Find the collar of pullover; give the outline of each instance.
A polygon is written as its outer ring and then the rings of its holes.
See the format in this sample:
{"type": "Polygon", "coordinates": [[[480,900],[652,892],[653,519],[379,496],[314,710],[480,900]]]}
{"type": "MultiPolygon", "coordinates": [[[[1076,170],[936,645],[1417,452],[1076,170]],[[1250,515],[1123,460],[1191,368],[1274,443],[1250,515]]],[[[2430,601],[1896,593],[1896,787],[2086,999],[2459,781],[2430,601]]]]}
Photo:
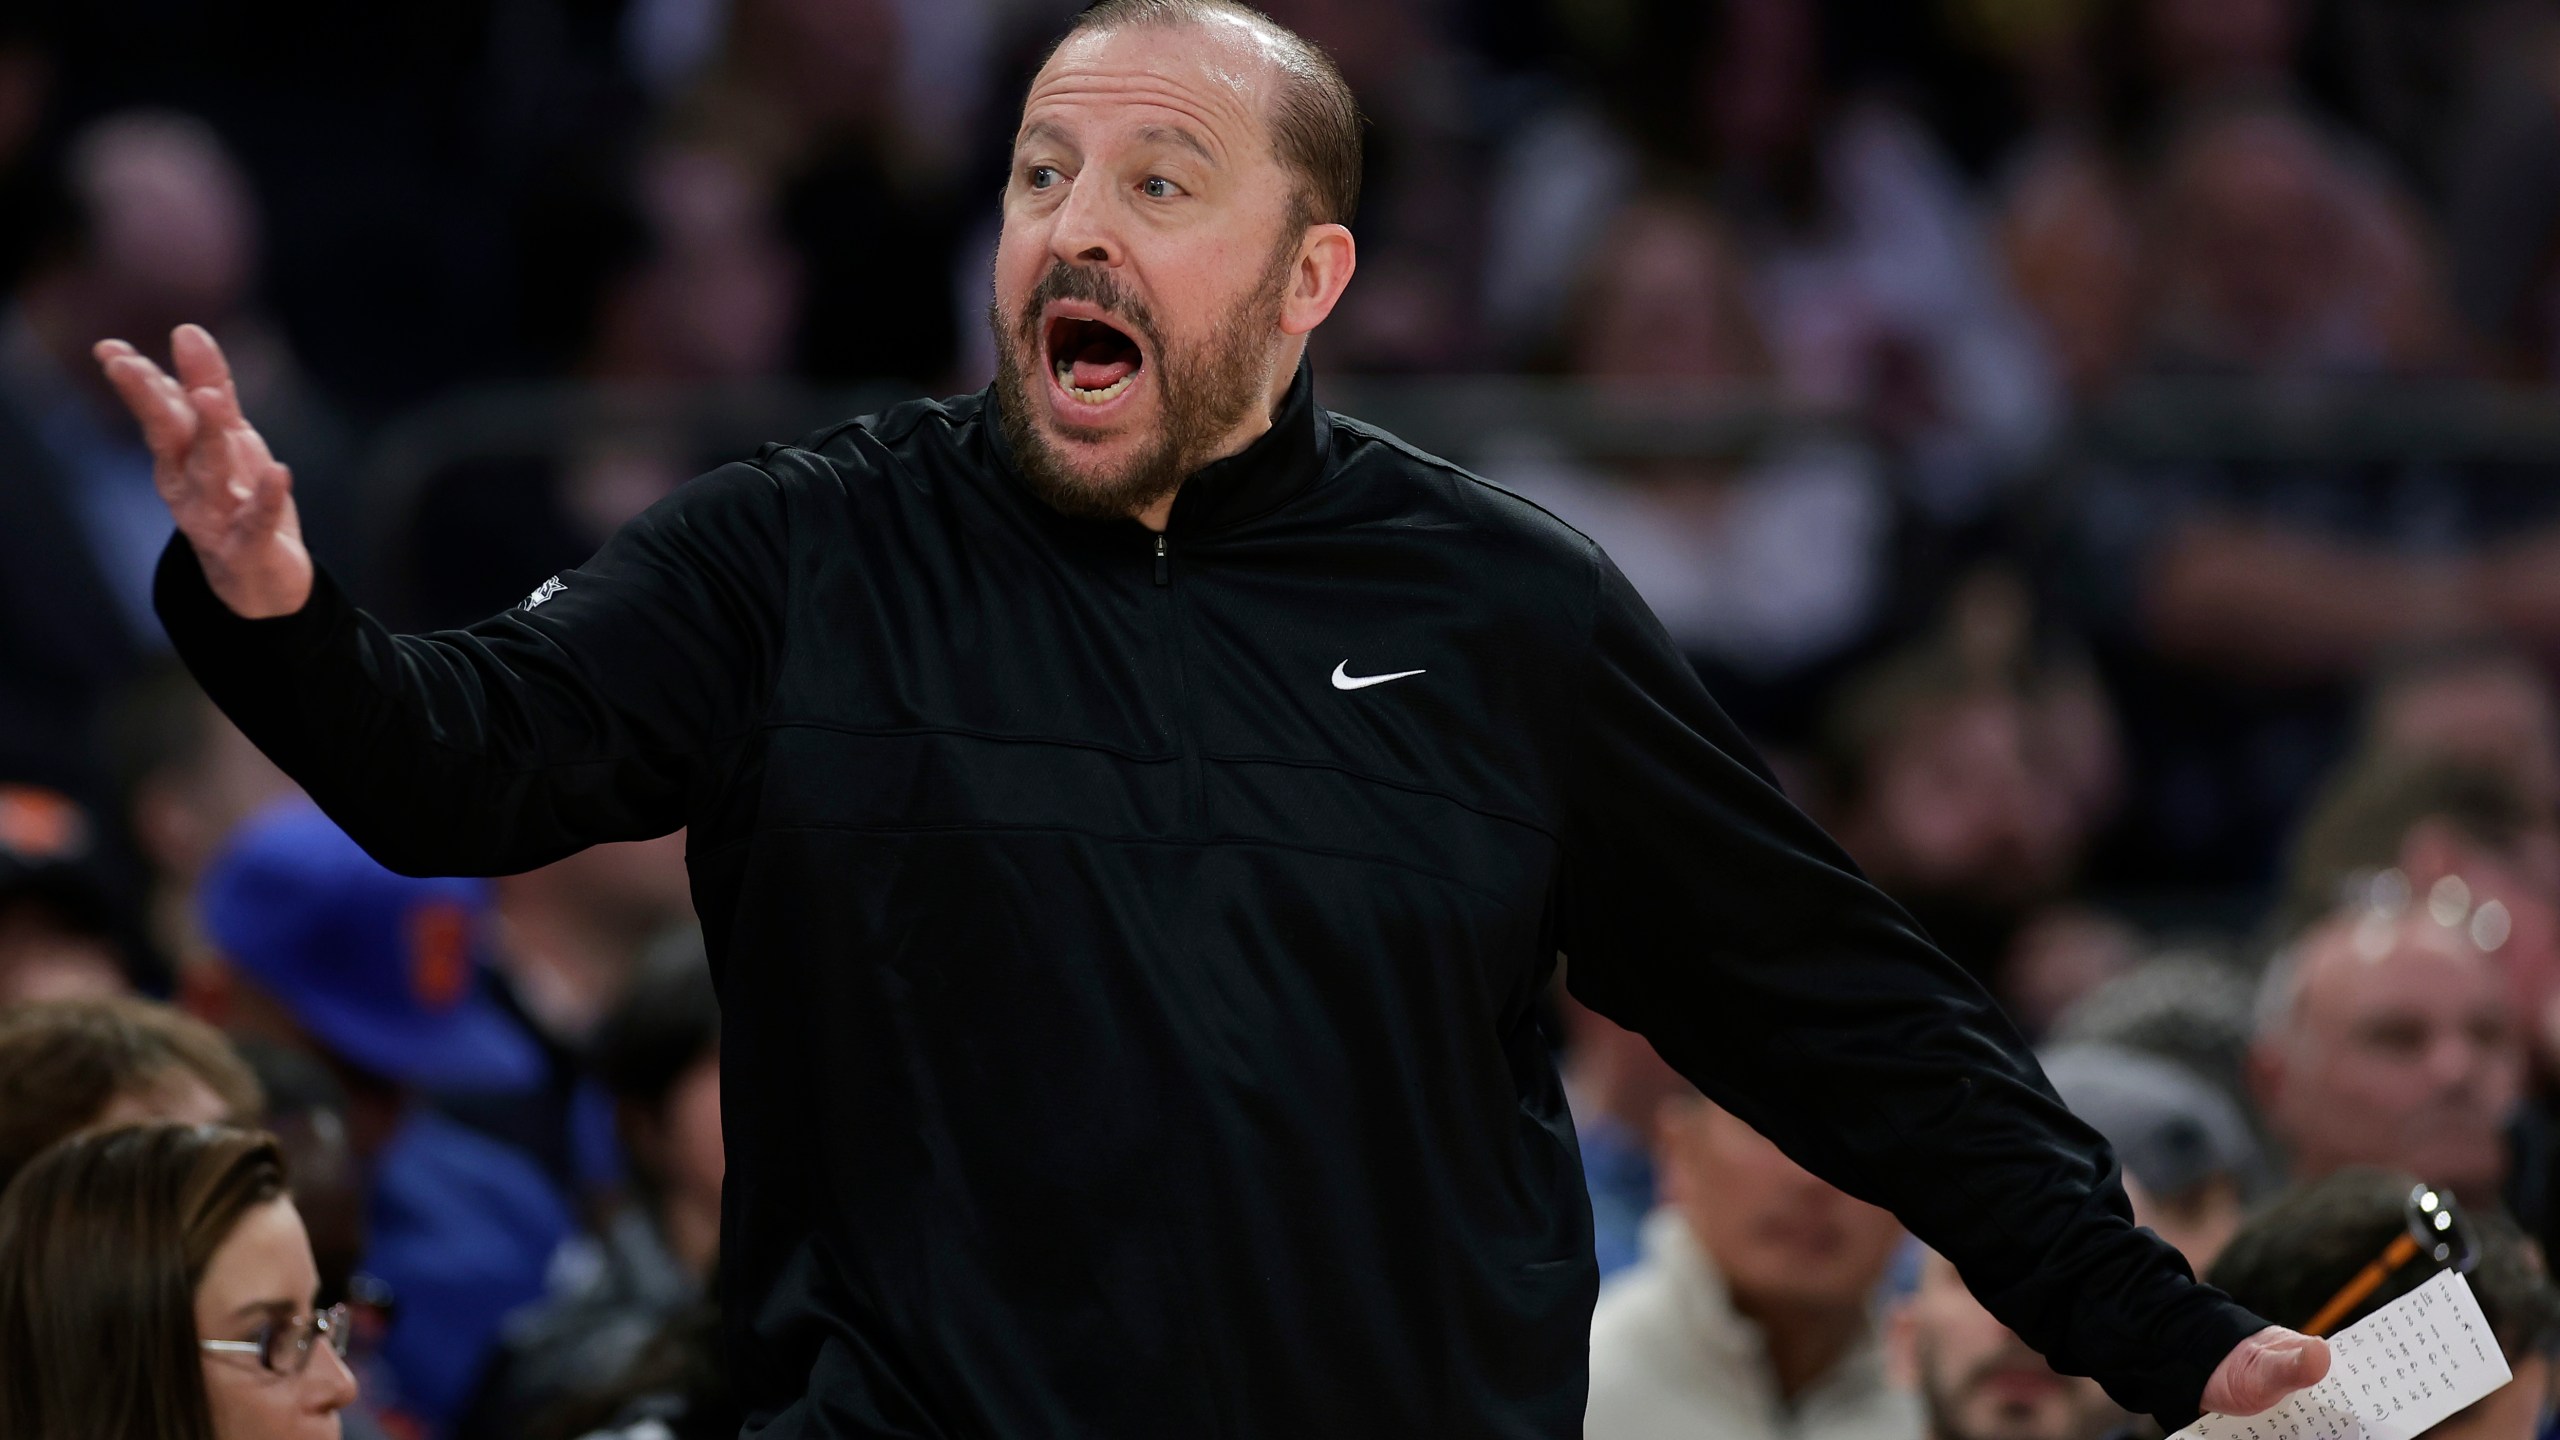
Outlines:
{"type": "MultiPolygon", "coordinates": [[[[1271,512],[1315,483],[1330,447],[1330,418],[1314,400],[1311,367],[1303,358],[1268,430],[1237,454],[1209,463],[1186,479],[1176,497],[1167,532],[1176,536],[1225,530],[1271,512]]],[[[1001,425],[989,424],[987,434],[1008,476],[1020,483],[1001,425]]],[[[986,402],[991,412],[999,402],[991,388],[986,402]]]]}

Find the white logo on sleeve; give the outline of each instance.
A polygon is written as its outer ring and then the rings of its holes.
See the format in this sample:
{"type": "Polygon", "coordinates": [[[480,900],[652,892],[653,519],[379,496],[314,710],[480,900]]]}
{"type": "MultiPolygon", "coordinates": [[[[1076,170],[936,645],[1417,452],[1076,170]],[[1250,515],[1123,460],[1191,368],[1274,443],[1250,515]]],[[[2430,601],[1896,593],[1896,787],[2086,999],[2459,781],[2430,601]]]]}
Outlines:
{"type": "Polygon", "coordinates": [[[1330,677],[1333,687],[1342,691],[1352,691],[1396,680],[1426,673],[1424,669],[1418,669],[1356,677],[1347,674],[1347,659],[1336,666],[1330,677]]]}
{"type": "Polygon", "coordinates": [[[555,575],[536,587],[522,603],[520,609],[528,612],[536,608],[553,596],[565,589],[565,584],[555,575]]]}

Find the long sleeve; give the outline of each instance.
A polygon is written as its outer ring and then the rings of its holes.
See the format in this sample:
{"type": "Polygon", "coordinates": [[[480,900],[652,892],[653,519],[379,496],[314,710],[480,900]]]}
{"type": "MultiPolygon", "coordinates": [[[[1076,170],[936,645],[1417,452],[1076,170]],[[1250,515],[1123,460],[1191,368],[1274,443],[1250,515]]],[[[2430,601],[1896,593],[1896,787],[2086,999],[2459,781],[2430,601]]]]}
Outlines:
{"type": "Polygon", "coordinates": [[[2061,1370],[2098,1377],[2118,1403],[2174,1425],[2192,1417],[2214,1365],[2263,1322],[2194,1279],[2174,1249],[2133,1225],[2115,1161],[2102,1139],[2063,1108],[2025,1044],[1982,988],[1943,955],[1780,790],[1620,574],[1599,556],[1592,640],[1581,692],[1585,732],[1569,805],[1560,929],[1571,989],[1586,1005],[1649,1038],[1670,1065],[1830,1183],[1895,1212],[1920,1239],[1950,1258],[1985,1305],[2061,1370]]]}
{"type": "Polygon", "coordinates": [[[464,630],[396,637],[352,604],[323,572],[302,611],[268,620],[240,619],[211,592],[188,542],[173,539],[158,572],[154,599],[175,648],[220,708],[375,857],[397,871],[425,874],[503,874],[535,867],[594,843],[661,836],[685,824],[729,743],[750,730],[771,687],[788,577],[784,495],[766,470],[740,462],[691,482],[627,525],[584,567],[563,573],[517,608],[464,630]]]}

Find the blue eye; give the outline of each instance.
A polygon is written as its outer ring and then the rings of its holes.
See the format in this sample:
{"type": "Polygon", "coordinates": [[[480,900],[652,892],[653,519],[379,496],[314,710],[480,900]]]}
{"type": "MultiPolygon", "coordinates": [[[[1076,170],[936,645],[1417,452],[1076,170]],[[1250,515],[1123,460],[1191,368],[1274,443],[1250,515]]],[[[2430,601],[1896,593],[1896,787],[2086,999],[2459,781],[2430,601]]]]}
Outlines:
{"type": "Polygon", "coordinates": [[[1150,176],[1141,183],[1142,192],[1150,198],[1169,198],[1179,193],[1179,187],[1162,177],[1150,176]]]}
{"type": "Polygon", "coordinates": [[[1031,166],[1027,173],[1029,186],[1035,190],[1044,190],[1063,178],[1056,167],[1044,165],[1031,166]]]}

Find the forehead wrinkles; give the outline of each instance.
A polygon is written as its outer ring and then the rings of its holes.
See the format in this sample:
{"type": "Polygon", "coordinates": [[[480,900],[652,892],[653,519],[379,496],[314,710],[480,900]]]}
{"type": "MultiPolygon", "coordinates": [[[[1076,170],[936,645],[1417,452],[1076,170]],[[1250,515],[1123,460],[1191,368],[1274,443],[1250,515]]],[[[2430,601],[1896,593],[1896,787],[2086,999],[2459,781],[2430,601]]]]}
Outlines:
{"type": "MultiPolygon", "coordinates": [[[[1024,103],[1023,126],[1065,110],[1158,110],[1189,121],[1222,165],[1231,161],[1237,148],[1255,149],[1263,133],[1254,71],[1269,68],[1257,60],[1231,54],[1163,60],[1141,65],[1109,64],[1108,41],[1146,32],[1119,32],[1070,42],[1035,81],[1024,103]]],[[[1138,113],[1132,119],[1162,119],[1138,113]]]]}

